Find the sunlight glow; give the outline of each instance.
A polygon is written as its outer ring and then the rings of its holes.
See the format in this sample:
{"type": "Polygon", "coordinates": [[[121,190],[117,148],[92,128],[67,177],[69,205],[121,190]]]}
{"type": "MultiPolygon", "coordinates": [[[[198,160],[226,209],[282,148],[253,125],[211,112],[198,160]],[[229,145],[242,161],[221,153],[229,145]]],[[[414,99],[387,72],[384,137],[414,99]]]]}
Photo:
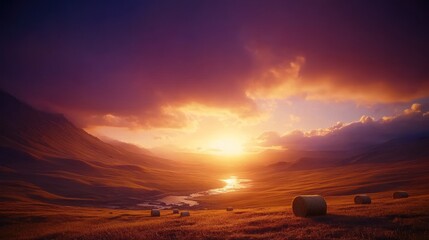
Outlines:
{"type": "Polygon", "coordinates": [[[226,186],[224,186],[224,189],[232,189],[236,188],[236,186],[238,183],[237,177],[233,176],[232,176],[228,179],[221,180],[224,181],[226,184],[226,186]]]}
{"type": "Polygon", "coordinates": [[[210,147],[212,151],[216,154],[223,155],[238,155],[243,154],[244,150],[243,147],[243,143],[240,139],[232,137],[224,137],[216,140],[210,144],[210,147]]]}

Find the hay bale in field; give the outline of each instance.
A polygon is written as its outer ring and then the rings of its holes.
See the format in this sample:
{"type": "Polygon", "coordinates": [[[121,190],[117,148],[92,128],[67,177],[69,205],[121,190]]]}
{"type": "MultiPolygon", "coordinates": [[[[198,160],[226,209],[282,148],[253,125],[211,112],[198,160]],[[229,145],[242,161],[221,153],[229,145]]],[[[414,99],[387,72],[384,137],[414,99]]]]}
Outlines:
{"type": "Polygon", "coordinates": [[[293,212],[295,216],[304,217],[323,215],[327,214],[327,205],[325,200],[322,196],[318,195],[301,195],[296,197],[295,197],[292,203],[292,206],[293,212]]]}
{"type": "Polygon", "coordinates": [[[409,197],[409,194],[407,192],[403,191],[398,191],[393,193],[393,197],[394,199],[407,198],[409,197]]]}
{"type": "Polygon", "coordinates": [[[364,194],[360,194],[362,195],[356,195],[354,198],[355,205],[356,204],[371,204],[371,199],[368,195],[364,194]]]}
{"type": "Polygon", "coordinates": [[[160,210],[156,209],[152,209],[151,212],[151,216],[154,217],[159,217],[160,215],[160,210]]]}
{"type": "Polygon", "coordinates": [[[233,211],[233,208],[232,207],[228,207],[227,206],[226,211],[233,211]]]}
{"type": "Polygon", "coordinates": [[[180,212],[180,217],[186,217],[190,216],[190,213],[187,211],[182,211],[184,212],[180,212]]]}
{"type": "Polygon", "coordinates": [[[179,214],[179,209],[173,209],[172,212],[174,214],[179,214]]]}

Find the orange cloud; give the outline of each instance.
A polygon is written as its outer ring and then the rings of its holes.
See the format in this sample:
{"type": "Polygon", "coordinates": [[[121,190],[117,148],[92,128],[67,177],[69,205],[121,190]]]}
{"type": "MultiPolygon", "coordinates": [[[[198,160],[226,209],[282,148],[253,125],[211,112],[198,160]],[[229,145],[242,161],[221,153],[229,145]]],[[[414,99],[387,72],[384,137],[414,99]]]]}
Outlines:
{"type": "MultiPolygon", "coordinates": [[[[302,56],[297,56],[294,60],[274,66],[267,67],[256,74],[256,76],[250,80],[245,94],[252,99],[286,99],[290,97],[299,96],[309,100],[336,101],[344,101],[351,100],[360,103],[377,103],[404,102],[419,98],[425,97],[429,95],[429,81],[423,81],[416,84],[410,84],[404,79],[395,83],[395,79],[389,80],[387,75],[381,78],[375,78],[370,75],[366,76],[360,74],[354,75],[355,71],[346,72],[338,70],[319,72],[311,72],[305,71],[306,63],[316,61],[316,59],[307,59],[302,56]]],[[[341,65],[337,66],[340,70],[341,65]]]]}
{"type": "Polygon", "coordinates": [[[305,61],[304,57],[299,56],[293,61],[279,66],[271,67],[265,70],[257,76],[250,81],[246,93],[247,96],[253,99],[265,98],[282,99],[299,94],[302,91],[300,87],[300,70],[305,61]]]}

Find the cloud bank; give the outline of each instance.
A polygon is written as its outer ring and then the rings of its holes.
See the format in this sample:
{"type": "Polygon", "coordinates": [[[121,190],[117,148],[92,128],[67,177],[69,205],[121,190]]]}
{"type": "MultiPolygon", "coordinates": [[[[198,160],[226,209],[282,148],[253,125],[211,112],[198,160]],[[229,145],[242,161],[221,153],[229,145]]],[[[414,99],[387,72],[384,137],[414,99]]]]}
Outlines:
{"type": "Polygon", "coordinates": [[[285,135],[281,135],[275,132],[266,132],[259,136],[258,141],[259,146],[266,147],[280,147],[288,149],[301,150],[346,150],[369,146],[389,141],[393,139],[424,136],[429,136],[429,112],[424,112],[420,104],[415,103],[408,109],[404,110],[402,114],[390,117],[386,117],[376,120],[368,116],[363,116],[357,121],[349,123],[338,123],[331,127],[324,129],[319,129],[306,132],[296,131],[289,133],[285,135]]]}

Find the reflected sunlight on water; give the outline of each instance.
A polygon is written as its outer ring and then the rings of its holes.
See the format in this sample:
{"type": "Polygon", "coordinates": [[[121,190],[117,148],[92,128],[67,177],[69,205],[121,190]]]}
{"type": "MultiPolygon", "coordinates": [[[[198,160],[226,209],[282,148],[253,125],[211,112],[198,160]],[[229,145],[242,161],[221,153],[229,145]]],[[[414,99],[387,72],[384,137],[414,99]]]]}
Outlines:
{"type": "Polygon", "coordinates": [[[154,202],[148,203],[149,202],[138,204],[138,206],[147,207],[156,207],[161,209],[170,208],[173,206],[184,206],[182,205],[194,206],[200,204],[192,198],[194,198],[202,196],[222,194],[230,192],[234,192],[242,189],[250,187],[251,179],[241,179],[235,176],[231,176],[227,179],[220,179],[220,181],[225,182],[225,186],[221,188],[212,189],[205,191],[194,193],[187,196],[168,196],[158,200],[154,202]]]}
{"type": "Polygon", "coordinates": [[[230,178],[226,179],[222,179],[220,180],[226,183],[226,184],[223,188],[213,189],[207,191],[209,196],[210,195],[224,193],[237,191],[237,190],[249,187],[250,183],[250,179],[240,179],[235,176],[231,176],[230,178]]]}

